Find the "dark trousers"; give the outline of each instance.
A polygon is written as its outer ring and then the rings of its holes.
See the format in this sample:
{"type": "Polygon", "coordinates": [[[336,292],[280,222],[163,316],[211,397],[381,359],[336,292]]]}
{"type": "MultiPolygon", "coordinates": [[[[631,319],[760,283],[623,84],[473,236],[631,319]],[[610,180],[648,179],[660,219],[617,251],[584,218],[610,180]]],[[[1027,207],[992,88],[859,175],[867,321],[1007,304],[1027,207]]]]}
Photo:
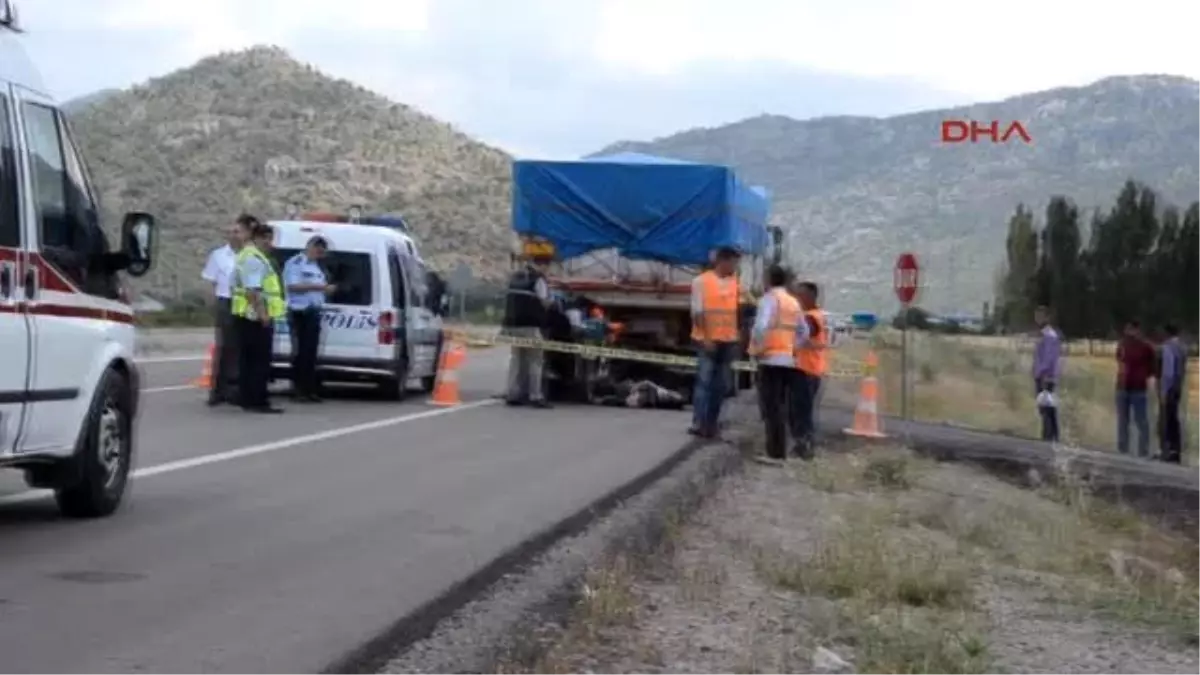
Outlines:
{"type": "Polygon", "coordinates": [[[320,322],[321,314],[319,309],[314,307],[309,309],[289,311],[289,319],[292,347],[292,380],[296,395],[316,395],[319,386],[316,367],[320,341],[321,324],[320,322]]]}
{"type": "MultiPolygon", "coordinates": [[[[1057,406],[1037,406],[1041,420],[1041,437],[1043,441],[1056,442],[1060,441],[1059,434],[1058,410],[1057,406]]],[[[1035,380],[1036,395],[1045,392],[1054,393],[1055,389],[1054,382],[1042,380],[1035,380]]]]}
{"type": "Polygon", "coordinates": [[[1181,463],[1182,445],[1182,422],[1179,412],[1182,395],[1182,387],[1174,387],[1163,393],[1160,406],[1161,424],[1160,441],[1161,459],[1168,462],[1181,463]]]}
{"type": "Polygon", "coordinates": [[[240,405],[250,408],[269,406],[269,396],[268,387],[270,375],[273,346],[273,325],[263,325],[260,321],[239,318],[235,318],[238,340],[240,405]]]}
{"type": "Polygon", "coordinates": [[[235,329],[235,320],[231,312],[231,301],[226,298],[218,298],[214,310],[214,323],[215,327],[214,348],[215,353],[211,383],[211,397],[218,400],[233,399],[236,390],[238,363],[238,340],[235,329]]]}
{"type": "Polygon", "coordinates": [[[793,367],[768,365],[760,365],[758,369],[758,380],[757,384],[761,414],[765,425],[766,437],[766,456],[776,459],[785,459],[787,439],[789,416],[789,403],[794,395],[793,391],[798,381],[797,372],[793,367]]]}
{"type": "Polygon", "coordinates": [[[815,440],[816,426],[816,409],[821,383],[821,377],[799,370],[794,370],[796,381],[790,403],[792,432],[800,454],[808,452],[815,440]]]}

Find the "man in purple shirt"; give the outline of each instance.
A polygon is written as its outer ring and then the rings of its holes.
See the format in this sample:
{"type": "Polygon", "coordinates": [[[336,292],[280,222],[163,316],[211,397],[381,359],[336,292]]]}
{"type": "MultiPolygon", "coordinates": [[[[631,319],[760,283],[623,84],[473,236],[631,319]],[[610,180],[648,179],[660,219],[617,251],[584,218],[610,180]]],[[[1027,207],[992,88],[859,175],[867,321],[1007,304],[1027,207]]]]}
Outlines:
{"type": "Polygon", "coordinates": [[[1051,324],[1050,309],[1042,304],[1035,309],[1034,319],[1039,329],[1039,337],[1035,347],[1032,369],[1042,426],[1042,440],[1054,442],[1059,441],[1059,429],[1055,388],[1060,370],[1061,336],[1051,324]]]}

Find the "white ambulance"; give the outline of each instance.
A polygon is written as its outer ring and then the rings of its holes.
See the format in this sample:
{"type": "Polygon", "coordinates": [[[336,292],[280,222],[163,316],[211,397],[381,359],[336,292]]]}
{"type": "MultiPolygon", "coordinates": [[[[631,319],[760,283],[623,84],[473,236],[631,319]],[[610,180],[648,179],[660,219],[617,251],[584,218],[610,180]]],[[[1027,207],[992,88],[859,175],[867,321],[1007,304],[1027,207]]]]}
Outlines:
{"type": "MultiPolygon", "coordinates": [[[[442,300],[429,286],[430,274],[403,219],[393,217],[311,213],[269,223],[275,232],[273,256],[281,274],[288,259],[303,252],[309,239],[320,235],[329,245],[323,263],[329,282],[337,288],[323,307],[317,367],[321,383],[375,383],[390,399],[405,399],[409,382],[416,379],[427,393],[433,389],[442,340],[442,300]]],[[[276,324],[272,374],[277,377],[290,378],[291,336],[286,320],[276,324]]]]}
{"type": "Polygon", "coordinates": [[[64,115],[47,92],[21,47],[12,0],[0,0],[0,468],[21,469],[30,487],[53,489],[61,512],[77,518],[110,515],[122,502],[133,461],[139,381],[134,355],[134,316],[119,282],[118,272],[140,277],[150,269],[156,236],[154,217],[144,213],[127,213],[121,230],[122,250],[112,253],[98,221],[101,213],[88,173],[64,115]]]}

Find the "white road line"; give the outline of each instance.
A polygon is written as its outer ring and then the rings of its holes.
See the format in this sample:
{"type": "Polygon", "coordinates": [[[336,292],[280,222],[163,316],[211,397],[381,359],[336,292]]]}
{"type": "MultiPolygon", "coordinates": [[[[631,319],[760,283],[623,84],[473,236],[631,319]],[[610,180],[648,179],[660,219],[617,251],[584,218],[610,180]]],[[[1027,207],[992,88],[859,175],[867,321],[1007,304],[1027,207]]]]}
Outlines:
{"type": "Polygon", "coordinates": [[[178,385],[155,387],[142,389],[141,393],[145,394],[165,392],[197,389],[196,385],[186,384],[184,385],[178,385]]]}
{"type": "Polygon", "coordinates": [[[135,356],[134,359],[137,364],[153,364],[164,363],[193,362],[205,360],[206,356],[202,354],[196,354],[194,355],[160,356],[158,357],[147,357],[135,356]]]}
{"type": "MultiPolygon", "coordinates": [[[[349,426],[331,429],[316,433],[277,440],[227,451],[209,454],[142,468],[134,471],[132,477],[140,479],[277,451],[288,448],[385,428],[408,422],[441,416],[498,403],[495,398],[463,404],[455,407],[440,408],[402,415],[349,426]]],[[[23,503],[50,497],[53,493],[48,490],[29,490],[22,492],[0,497],[0,505],[23,503]]]]}

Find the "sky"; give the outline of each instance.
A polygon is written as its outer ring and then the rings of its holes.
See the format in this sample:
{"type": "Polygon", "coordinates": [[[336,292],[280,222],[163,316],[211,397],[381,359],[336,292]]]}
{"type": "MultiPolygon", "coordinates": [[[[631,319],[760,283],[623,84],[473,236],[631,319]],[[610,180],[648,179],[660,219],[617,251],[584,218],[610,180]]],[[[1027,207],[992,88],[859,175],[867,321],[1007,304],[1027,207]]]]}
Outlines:
{"type": "Polygon", "coordinates": [[[1110,75],[1162,73],[1200,78],[1200,59],[1192,46],[1200,5],[1189,0],[1141,0],[1133,4],[1103,0],[1014,0],[990,3],[943,0],[212,0],[15,0],[26,33],[25,44],[52,93],[64,99],[111,87],[123,87],[186,66],[209,54],[271,43],[330,74],[352,80],[451,123],[465,132],[522,157],[570,158],[586,154],[618,140],[648,140],[698,126],[715,126],[766,113],[802,118],[843,114],[880,116],[989,100],[1060,86],[1082,85],[1110,75]]]}

